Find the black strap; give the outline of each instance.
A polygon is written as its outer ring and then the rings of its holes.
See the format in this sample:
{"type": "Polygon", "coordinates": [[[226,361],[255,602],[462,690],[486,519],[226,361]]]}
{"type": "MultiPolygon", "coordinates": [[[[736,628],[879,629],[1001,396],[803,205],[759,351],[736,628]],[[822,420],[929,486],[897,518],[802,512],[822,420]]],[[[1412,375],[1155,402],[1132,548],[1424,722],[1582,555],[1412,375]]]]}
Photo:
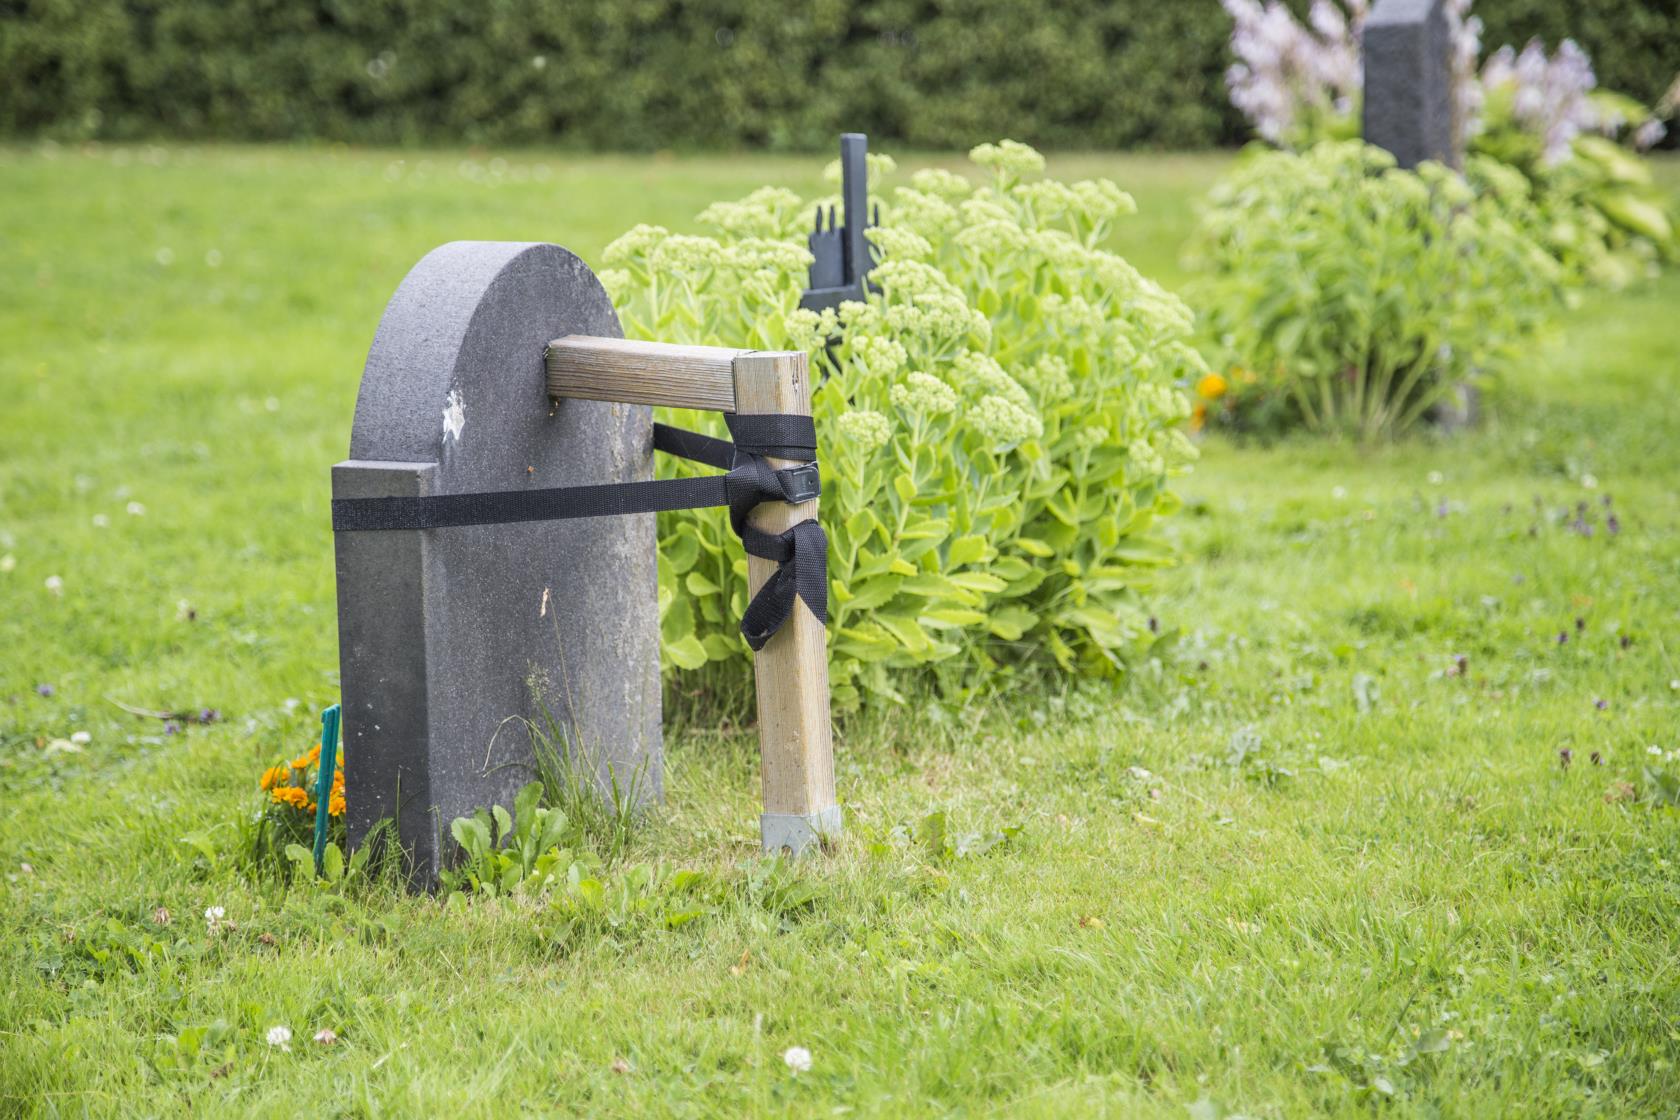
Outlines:
{"type": "Polygon", "coordinates": [[[754,414],[746,415],[730,413],[723,417],[734,439],[734,446],[739,453],[795,460],[812,460],[816,458],[817,444],[813,418],[807,415],[773,414],[754,414]]]}
{"type": "Polygon", "coordinates": [[[727,471],[725,475],[529,490],[409,497],[334,499],[331,505],[334,532],[413,530],[646,513],[727,505],[732,526],[750,555],[775,561],[780,567],[748,604],[740,628],[752,649],[759,650],[789,617],[795,597],[803,599],[820,622],[827,623],[826,537],[816,519],[807,519],[778,534],[769,534],[747,523],[751,510],[765,501],[797,503],[813,500],[820,494],[814,422],[810,416],[724,414],[735,443],[655,423],[653,448],[727,471]],[[775,469],[765,461],[770,457],[803,461],[799,466],[775,469]]]}

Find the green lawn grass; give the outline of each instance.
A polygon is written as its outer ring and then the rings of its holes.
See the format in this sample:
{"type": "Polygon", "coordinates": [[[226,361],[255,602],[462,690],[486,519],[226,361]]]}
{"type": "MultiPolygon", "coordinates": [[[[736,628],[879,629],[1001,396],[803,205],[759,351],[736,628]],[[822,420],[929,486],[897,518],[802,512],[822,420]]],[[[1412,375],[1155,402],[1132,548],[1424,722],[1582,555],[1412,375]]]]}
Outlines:
{"type": "MultiPolygon", "coordinates": [[[[819,160],[177,148],[0,149],[0,954],[0,1114],[498,1115],[540,1113],[879,1115],[1672,1115],[1680,1090],[1680,814],[1621,796],[1680,742],[1680,455],[1674,418],[1680,275],[1586,301],[1493,397],[1482,431],[1377,450],[1303,439],[1268,448],[1208,441],[1173,531],[1187,556],[1157,604],[1178,644],[1121,687],[1026,695],[957,713],[897,713],[844,728],[835,748],[850,832],[838,851],[794,870],[802,907],[757,886],[755,743],[749,731],[690,728],[672,736],[667,808],[636,835],[629,860],[708,870],[729,887],[712,912],[674,932],[643,922],[569,940],[528,907],[478,903],[458,912],[373,885],[339,891],[252,881],[238,855],[261,767],[304,746],[337,688],[327,468],[343,456],[359,369],[380,310],[407,268],[436,243],[455,238],[555,239],[589,258],[636,220],[685,227],[704,203],[768,182],[815,190],[819,160]],[[1021,831],[984,855],[938,860],[893,832],[937,809],[961,832],[1021,831]],[[220,709],[222,721],[169,737],[114,705],[220,709]],[[814,1068],[796,1077],[780,1058],[790,1045],[810,1048],[814,1068]],[[201,914],[220,905],[236,928],[211,936],[201,914]],[[263,1041],[276,1023],[294,1032],[289,1052],[263,1041]],[[92,737],[79,752],[50,746],[80,730],[92,737]]],[[[1112,175],[1141,202],[1119,245],[1144,271],[1178,283],[1177,251],[1224,156],[1064,156],[1053,172],[1112,175]]]]}

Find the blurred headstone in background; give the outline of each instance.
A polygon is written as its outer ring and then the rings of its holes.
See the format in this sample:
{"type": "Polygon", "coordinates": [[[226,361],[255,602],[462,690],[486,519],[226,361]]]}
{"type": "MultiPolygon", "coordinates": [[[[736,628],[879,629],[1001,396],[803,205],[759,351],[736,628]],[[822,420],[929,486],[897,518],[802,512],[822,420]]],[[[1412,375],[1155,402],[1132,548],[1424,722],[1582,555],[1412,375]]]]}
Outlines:
{"type": "Polygon", "coordinates": [[[1402,168],[1412,168],[1426,160],[1437,160],[1457,168],[1463,161],[1454,147],[1453,128],[1451,34],[1443,0],[1378,0],[1363,28],[1362,45],[1364,62],[1363,139],[1391,152],[1402,168]]]}

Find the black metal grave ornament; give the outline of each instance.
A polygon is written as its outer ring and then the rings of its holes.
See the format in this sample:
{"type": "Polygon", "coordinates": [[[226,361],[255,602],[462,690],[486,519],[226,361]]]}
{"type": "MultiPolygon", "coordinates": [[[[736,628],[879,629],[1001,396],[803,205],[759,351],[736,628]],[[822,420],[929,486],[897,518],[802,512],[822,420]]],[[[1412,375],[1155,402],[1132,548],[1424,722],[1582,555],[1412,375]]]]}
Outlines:
{"type": "Polygon", "coordinates": [[[845,222],[837,228],[835,208],[827,207],[825,228],[823,207],[817,208],[815,228],[807,241],[814,258],[809,271],[810,287],[803,292],[800,307],[816,311],[837,307],[845,301],[865,302],[868,290],[867,276],[874,264],[873,250],[864,232],[868,225],[879,224],[879,208],[870,222],[867,192],[867,136],[861,133],[844,133],[841,137],[842,206],[845,222]]]}

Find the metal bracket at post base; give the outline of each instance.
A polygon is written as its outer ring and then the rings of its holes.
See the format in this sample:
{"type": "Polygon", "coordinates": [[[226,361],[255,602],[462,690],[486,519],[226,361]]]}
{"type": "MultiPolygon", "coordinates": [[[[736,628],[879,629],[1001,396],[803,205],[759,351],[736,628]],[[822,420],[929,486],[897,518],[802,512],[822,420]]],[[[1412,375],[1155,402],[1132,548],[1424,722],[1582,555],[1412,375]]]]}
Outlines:
{"type": "Polygon", "coordinates": [[[787,852],[793,855],[799,855],[813,848],[820,848],[825,839],[839,836],[843,830],[843,815],[840,805],[833,805],[815,814],[761,814],[762,849],[767,853],[787,852]]]}

